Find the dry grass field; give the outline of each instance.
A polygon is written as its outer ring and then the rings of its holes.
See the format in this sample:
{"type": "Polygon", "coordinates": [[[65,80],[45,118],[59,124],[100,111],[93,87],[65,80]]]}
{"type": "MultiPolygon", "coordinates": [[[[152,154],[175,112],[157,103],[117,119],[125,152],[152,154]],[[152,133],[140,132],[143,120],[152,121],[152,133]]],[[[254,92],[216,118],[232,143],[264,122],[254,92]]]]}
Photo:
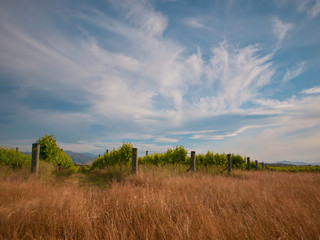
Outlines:
{"type": "MultiPolygon", "coordinates": [[[[320,239],[320,173],[241,172],[235,172],[232,176],[188,173],[182,174],[161,170],[144,171],[134,176],[129,176],[104,186],[97,186],[86,182],[82,174],[58,177],[47,173],[35,178],[26,170],[12,171],[8,169],[0,169],[0,239],[313,239],[320,239]]],[[[103,171],[96,174],[104,175],[103,171]]]]}

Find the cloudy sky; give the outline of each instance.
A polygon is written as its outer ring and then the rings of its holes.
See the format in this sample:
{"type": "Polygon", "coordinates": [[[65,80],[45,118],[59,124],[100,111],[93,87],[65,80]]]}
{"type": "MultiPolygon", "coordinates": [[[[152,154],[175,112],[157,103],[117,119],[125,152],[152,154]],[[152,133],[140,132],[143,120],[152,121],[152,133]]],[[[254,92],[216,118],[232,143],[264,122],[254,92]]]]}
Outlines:
{"type": "Polygon", "coordinates": [[[320,162],[320,0],[250,0],[226,1],[198,0],[104,0],[98,1],[0,0],[0,146],[19,147],[23,150],[30,151],[32,143],[46,133],[54,133],[60,146],[66,150],[81,152],[102,153],[107,149],[120,146],[124,142],[130,142],[139,149],[139,154],[165,151],[169,146],[184,145],[189,151],[194,150],[198,153],[207,151],[239,153],[260,161],[271,162],[283,160],[311,162],[320,162]]]}

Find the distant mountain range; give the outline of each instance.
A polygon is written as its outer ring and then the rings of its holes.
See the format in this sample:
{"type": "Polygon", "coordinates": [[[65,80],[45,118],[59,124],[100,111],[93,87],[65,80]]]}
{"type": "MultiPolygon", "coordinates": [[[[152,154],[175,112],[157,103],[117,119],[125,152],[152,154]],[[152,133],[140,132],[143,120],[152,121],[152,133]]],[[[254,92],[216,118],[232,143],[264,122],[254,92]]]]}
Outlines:
{"type": "MultiPolygon", "coordinates": [[[[66,154],[70,156],[74,164],[90,164],[99,156],[89,153],[77,153],[70,151],[64,151],[66,154]]],[[[31,155],[31,152],[23,152],[24,154],[31,155]]]]}
{"type": "MultiPolygon", "coordinates": [[[[77,153],[70,151],[63,151],[70,156],[74,164],[90,164],[99,156],[89,153],[77,153]]],[[[310,163],[300,162],[296,162],[284,160],[282,161],[277,161],[279,162],[268,164],[271,165],[292,165],[297,166],[316,165],[320,165],[320,163],[310,163]]],[[[31,152],[24,152],[24,154],[31,155],[31,152]]]]}
{"type": "Polygon", "coordinates": [[[99,156],[89,153],[77,153],[70,151],[63,151],[70,156],[73,162],[73,163],[78,164],[90,164],[99,156]]]}
{"type": "Polygon", "coordinates": [[[283,160],[285,161],[280,161],[275,163],[275,164],[288,165],[302,166],[311,165],[320,165],[319,163],[311,163],[299,162],[295,162],[289,161],[283,160]]]}

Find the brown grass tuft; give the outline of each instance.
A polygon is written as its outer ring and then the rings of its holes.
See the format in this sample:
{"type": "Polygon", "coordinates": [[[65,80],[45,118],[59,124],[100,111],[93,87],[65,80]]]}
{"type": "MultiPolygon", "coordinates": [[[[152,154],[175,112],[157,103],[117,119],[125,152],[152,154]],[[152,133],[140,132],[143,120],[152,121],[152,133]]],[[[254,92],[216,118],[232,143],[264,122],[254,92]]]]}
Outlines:
{"type": "Polygon", "coordinates": [[[79,186],[79,177],[72,176],[64,181],[37,179],[27,174],[20,176],[22,172],[0,173],[0,239],[7,239],[320,239],[320,174],[314,173],[237,172],[232,176],[227,176],[203,174],[170,174],[165,171],[154,170],[127,177],[123,180],[111,183],[106,187],[95,187],[91,185],[79,186]]]}

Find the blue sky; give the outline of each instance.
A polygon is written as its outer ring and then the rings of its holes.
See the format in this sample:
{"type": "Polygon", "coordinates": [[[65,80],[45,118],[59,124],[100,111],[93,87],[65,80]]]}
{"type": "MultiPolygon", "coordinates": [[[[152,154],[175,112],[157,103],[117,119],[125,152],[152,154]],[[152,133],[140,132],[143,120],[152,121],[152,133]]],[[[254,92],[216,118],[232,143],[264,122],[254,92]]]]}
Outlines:
{"type": "Polygon", "coordinates": [[[45,1],[25,0],[12,1],[0,0],[0,146],[18,147],[28,152],[32,143],[46,133],[54,133],[60,146],[66,150],[81,152],[102,153],[107,149],[120,146],[124,142],[130,142],[139,149],[141,155],[148,149],[150,153],[164,151],[171,146],[182,145],[201,154],[207,151],[239,153],[260,161],[273,162],[282,160],[320,162],[320,0],[202,1],[165,0],[45,1]]]}

